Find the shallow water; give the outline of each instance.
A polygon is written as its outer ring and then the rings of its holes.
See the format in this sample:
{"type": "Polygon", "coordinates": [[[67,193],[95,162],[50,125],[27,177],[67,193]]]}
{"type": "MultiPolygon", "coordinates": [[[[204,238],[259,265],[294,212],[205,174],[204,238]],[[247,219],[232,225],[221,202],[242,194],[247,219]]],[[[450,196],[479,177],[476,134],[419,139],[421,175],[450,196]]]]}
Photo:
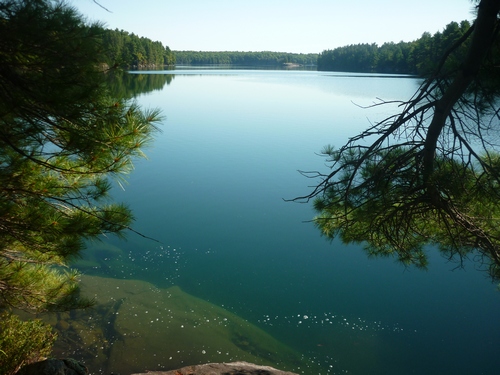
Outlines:
{"type": "MultiPolygon", "coordinates": [[[[301,176],[296,170],[327,170],[324,160],[316,154],[327,144],[340,146],[352,135],[393,112],[394,107],[361,108],[379,99],[390,100],[409,98],[419,85],[415,78],[360,75],[306,71],[204,70],[163,72],[170,77],[163,89],[140,95],[137,99],[144,107],[161,107],[166,119],[154,144],[147,152],[149,160],[139,160],[123,191],[117,184],[113,196],[133,207],[136,218],[135,229],[160,241],[155,243],[130,233],[126,242],[109,238],[102,244],[92,244],[78,267],[86,274],[122,280],[141,280],[151,284],[165,295],[167,288],[179,287],[185,299],[198,298],[208,310],[218,310],[212,319],[231,313],[251,325],[251,333],[239,333],[237,328],[219,342],[221,346],[238,341],[240,352],[230,359],[241,359],[253,351],[254,359],[271,360],[268,364],[306,374],[494,374],[500,364],[498,353],[500,298],[495,286],[468,261],[463,270],[429,250],[431,264],[427,272],[404,268],[390,259],[368,259],[360,247],[325,241],[309,221],[314,214],[310,205],[284,201],[307,193],[314,182],[301,176]],[[266,348],[271,337],[285,347],[267,357],[260,348],[266,348]]],[[[168,357],[180,355],[175,365],[224,360],[220,349],[197,356],[185,349],[189,344],[189,335],[165,332],[174,336],[160,351],[158,369],[174,366],[168,357]]],[[[93,371],[116,371],[104,353],[100,361],[92,364],[93,371]]],[[[136,368],[154,369],[137,357],[136,368]]],[[[137,327],[139,337],[151,336],[151,331],[137,327]]],[[[203,335],[217,335],[207,325],[203,335]]]]}

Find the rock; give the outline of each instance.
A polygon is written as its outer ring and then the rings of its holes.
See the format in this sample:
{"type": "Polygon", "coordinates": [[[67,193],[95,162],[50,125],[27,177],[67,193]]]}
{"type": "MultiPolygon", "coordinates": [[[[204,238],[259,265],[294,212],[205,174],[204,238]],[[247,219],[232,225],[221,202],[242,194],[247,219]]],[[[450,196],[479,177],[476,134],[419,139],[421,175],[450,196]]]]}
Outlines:
{"type": "Polygon", "coordinates": [[[56,325],[56,328],[61,331],[65,331],[69,329],[70,328],[70,324],[65,320],[62,320],[62,319],[58,321],[56,325]]]}
{"type": "MultiPolygon", "coordinates": [[[[107,374],[111,373],[125,375],[148,371],[165,371],[190,365],[210,363],[229,363],[241,361],[271,366],[282,366],[289,370],[304,366],[301,354],[280,342],[261,329],[230,312],[220,307],[186,293],[176,286],[165,289],[160,289],[144,281],[107,279],[98,277],[82,276],[82,289],[89,295],[95,297],[99,305],[115,304],[111,314],[105,320],[110,328],[107,337],[109,344],[101,353],[107,359],[99,366],[99,370],[107,374]]],[[[92,372],[97,372],[98,367],[85,358],[85,362],[92,372]]],[[[90,321],[97,321],[96,316],[90,321]]],[[[96,343],[98,347],[103,345],[96,343]]]]}
{"type": "Polygon", "coordinates": [[[88,375],[88,371],[86,367],[80,363],[70,358],[66,359],[55,359],[51,358],[43,361],[33,363],[23,367],[16,375],[88,375]]]}
{"type": "Polygon", "coordinates": [[[245,362],[234,362],[230,363],[212,363],[200,365],[183,367],[181,369],[164,372],[150,372],[132,375],[296,375],[298,374],[283,371],[267,366],[261,366],[245,362]]]}

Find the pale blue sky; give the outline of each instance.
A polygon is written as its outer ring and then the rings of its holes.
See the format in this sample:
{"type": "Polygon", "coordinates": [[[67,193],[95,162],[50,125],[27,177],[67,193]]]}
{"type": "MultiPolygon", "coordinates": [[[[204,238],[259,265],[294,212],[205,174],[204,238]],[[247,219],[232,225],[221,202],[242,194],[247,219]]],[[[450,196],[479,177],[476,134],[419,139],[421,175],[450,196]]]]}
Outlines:
{"type": "Polygon", "coordinates": [[[161,42],[174,50],[223,51],[276,51],[302,53],[319,53],[324,50],[350,44],[395,42],[416,40],[426,31],[433,33],[441,31],[450,21],[473,20],[473,4],[468,0],[259,0],[97,0],[112,13],[101,8],[91,0],[68,0],[90,19],[103,21],[111,29],[121,29],[161,42]]]}

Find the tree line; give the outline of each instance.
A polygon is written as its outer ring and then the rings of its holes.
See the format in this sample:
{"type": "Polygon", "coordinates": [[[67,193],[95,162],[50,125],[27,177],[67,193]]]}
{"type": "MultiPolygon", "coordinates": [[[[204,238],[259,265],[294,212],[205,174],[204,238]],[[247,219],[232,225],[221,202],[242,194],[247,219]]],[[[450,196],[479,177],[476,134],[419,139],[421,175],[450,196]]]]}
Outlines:
{"type": "Polygon", "coordinates": [[[264,51],[260,52],[244,52],[234,51],[230,52],[174,51],[160,42],[136,35],[123,30],[102,29],[100,35],[104,61],[108,66],[117,66],[130,69],[147,68],[163,68],[164,66],[185,65],[244,65],[277,67],[286,64],[295,64],[305,66],[316,66],[319,54],[302,54],[264,51]]]}
{"type": "MultiPolygon", "coordinates": [[[[443,31],[439,31],[432,35],[428,32],[423,33],[420,38],[412,42],[386,43],[380,46],[376,44],[361,44],[344,46],[324,51],[320,54],[303,54],[265,51],[255,52],[226,51],[222,52],[204,51],[173,51],[162,43],[121,30],[103,29],[101,33],[102,47],[106,64],[110,66],[118,66],[131,69],[144,68],[161,68],[165,66],[184,65],[228,65],[277,67],[289,64],[295,64],[305,66],[316,66],[319,71],[337,71],[354,72],[411,74],[425,76],[434,69],[438,60],[448,49],[468,32],[471,26],[468,21],[449,23],[443,31]]],[[[464,43],[453,54],[447,64],[462,60],[468,44],[464,43]]]]}
{"type": "MultiPolygon", "coordinates": [[[[324,51],[319,54],[303,54],[265,51],[253,52],[226,51],[222,52],[204,51],[173,51],[162,43],[121,30],[102,29],[101,40],[105,63],[111,66],[118,66],[131,69],[144,68],[161,68],[165,66],[184,65],[228,65],[277,67],[289,64],[295,64],[305,66],[316,66],[319,71],[337,71],[354,72],[411,74],[425,76],[434,69],[438,60],[451,46],[462,38],[469,30],[472,25],[467,21],[449,23],[443,30],[432,35],[428,32],[423,33],[420,38],[412,42],[386,43],[380,46],[376,44],[361,44],[344,46],[324,51]]],[[[466,42],[461,45],[459,49],[454,51],[447,64],[462,60],[469,44],[466,42]]]]}
{"type": "Polygon", "coordinates": [[[270,66],[281,66],[285,64],[295,64],[309,66],[314,66],[317,62],[318,54],[302,54],[264,51],[260,52],[213,52],[191,51],[175,51],[176,63],[182,65],[209,65],[213,64],[224,65],[237,65],[270,66]]]}
{"type": "MultiPolygon", "coordinates": [[[[364,44],[350,45],[324,51],[318,56],[317,65],[319,70],[373,73],[388,73],[411,74],[426,76],[436,67],[436,64],[447,50],[467,34],[471,26],[467,20],[459,23],[451,21],[442,32],[437,32],[433,35],[426,31],[419,39],[412,42],[386,43],[380,46],[376,44],[364,44]]],[[[469,45],[468,39],[459,49],[454,50],[447,64],[452,64],[462,60],[469,45]]]]}

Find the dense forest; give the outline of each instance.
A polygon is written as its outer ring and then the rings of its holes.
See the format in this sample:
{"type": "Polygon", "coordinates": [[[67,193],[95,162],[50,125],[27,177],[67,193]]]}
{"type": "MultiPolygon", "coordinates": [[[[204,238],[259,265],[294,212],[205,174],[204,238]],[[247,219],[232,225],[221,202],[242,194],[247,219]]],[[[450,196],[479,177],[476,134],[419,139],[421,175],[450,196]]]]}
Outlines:
{"type": "Polygon", "coordinates": [[[154,68],[162,68],[166,65],[175,65],[175,56],[168,46],[163,46],[162,42],[152,40],[144,37],[140,37],[132,33],[125,31],[116,29],[114,30],[108,29],[102,31],[102,44],[107,64],[111,66],[119,66],[129,68],[139,68],[143,67],[154,68]]]}
{"type": "Polygon", "coordinates": [[[190,51],[175,51],[176,63],[180,65],[201,65],[214,64],[233,65],[272,66],[274,67],[286,64],[296,64],[306,66],[315,66],[317,63],[318,54],[300,54],[264,51],[262,52],[212,52],[190,51]]]}
{"type": "Polygon", "coordinates": [[[140,37],[127,31],[106,29],[102,31],[102,45],[106,62],[110,66],[117,66],[134,69],[141,68],[161,68],[165,66],[182,65],[237,65],[278,67],[287,64],[295,64],[305,66],[313,66],[317,65],[318,54],[300,54],[277,52],[212,52],[190,51],[171,51],[169,47],[145,37],[140,37]]]}
{"type": "MultiPolygon", "coordinates": [[[[412,42],[386,43],[381,46],[374,44],[362,44],[345,46],[324,51],[319,55],[317,63],[319,70],[377,73],[393,73],[427,75],[448,49],[465,34],[470,30],[470,24],[467,20],[459,23],[455,22],[448,24],[442,32],[437,32],[433,35],[426,32],[418,39],[412,42]]],[[[469,45],[463,45],[453,54],[451,62],[460,61],[469,45]]]]}
{"type": "MultiPolygon", "coordinates": [[[[380,46],[376,44],[364,44],[350,45],[324,51],[320,54],[301,54],[265,51],[259,52],[233,52],[173,51],[162,43],[121,30],[102,30],[102,45],[105,55],[106,63],[111,66],[119,66],[130,69],[147,68],[161,68],[165,66],[184,65],[226,65],[279,67],[288,64],[295,64],[303,66],[317,66],[317,70],[330,71],[361,72],[372,73],[390,73],[424,75],[428,74],[436,66],[440,56],[469,31],[471,26],[468,21],[449,23],[442,32],[437,32],[433,35],[426,31],[419,39],[411,42],[385,43],[380,46]]],[[[461,60],[468,46],[464,44],[454,52],[448,64],[461,60]]]]}

